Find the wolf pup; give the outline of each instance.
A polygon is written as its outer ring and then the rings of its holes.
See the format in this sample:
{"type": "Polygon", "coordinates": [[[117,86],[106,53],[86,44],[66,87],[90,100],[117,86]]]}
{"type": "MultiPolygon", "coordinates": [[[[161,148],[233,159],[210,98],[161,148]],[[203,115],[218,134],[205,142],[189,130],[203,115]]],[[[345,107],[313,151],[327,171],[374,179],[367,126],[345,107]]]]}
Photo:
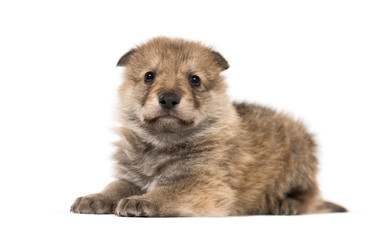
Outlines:
{"type": "Polygon", "coordinates": [[[158,37],[131,50],[121,57],[117,65],[125,68],[124,81],[119,90],[120,98],[119,112],[121,126],[119,130],[121,140],[116,143],[117,150],[114,156],[116,163],[116,180],[108,185],[102,192],[78,198],[71,207],[73,213],[104,214],[113,213],[120,216],[170,217],[175,216],[231,216],[264,214],[287,215],[328,212],[345,212],[345,208],[321,199],[316,178],[317,170],[316,145],[311,134],[307,132],[303,124],[273,110],[259,105],[231,102],[226,95],[226,86],[220,72],[229,68],[228,62],[216,51],[197,42],[158,37]]]}

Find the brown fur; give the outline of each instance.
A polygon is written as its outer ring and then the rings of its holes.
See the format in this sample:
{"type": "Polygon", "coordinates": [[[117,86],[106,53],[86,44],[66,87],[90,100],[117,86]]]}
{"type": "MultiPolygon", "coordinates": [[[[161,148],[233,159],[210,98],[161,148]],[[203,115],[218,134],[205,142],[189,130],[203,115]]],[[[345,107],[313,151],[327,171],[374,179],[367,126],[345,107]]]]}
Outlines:
{"type": "Polygon", "coordinates": [[[124,81],[120,89],[120,141],[116,143],[117,149],[115,156],[117,181],[110,184],[100,193],[78,198],[70,209],[77,213],[114,213],[120,216],[221,216],[271,214],[288,215],[321,212],[341,212],[346,210],[342,207],[321,200],[316,179],[317,168],[316,145],[312,137],[301,123],[265,107],[244,103],[231,103],[225,93],[226,86],[220,73],[229,67],[227,61],[217,52],[197,42],[186,41],[181,39],[156,38],[126,53],[118,62],[118,66],[126,67],[124,81]],[[174,93],[181,97],[180,103],[173,109],[166,111],[159,105],[158,100],[162,93],[174,93]],[[201,80],[200,86],[191,86],[188,78],[192,75],[198,75],[201,80]],[[144,82],[145,72],[155,72],[155,80],[151,83],[144,82]]]}

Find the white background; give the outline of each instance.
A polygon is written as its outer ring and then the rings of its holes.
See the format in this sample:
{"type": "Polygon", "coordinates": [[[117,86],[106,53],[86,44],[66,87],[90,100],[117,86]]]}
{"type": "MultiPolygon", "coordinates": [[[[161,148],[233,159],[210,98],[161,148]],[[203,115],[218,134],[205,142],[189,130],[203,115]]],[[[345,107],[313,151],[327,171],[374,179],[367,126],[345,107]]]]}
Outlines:
{"type": "Polygon", "coordinates": [[[335,239],[357,237],[373,239],[388,239],[387,226],[389,146],[388,82],[389,78],[389,10],[387,1],[210,1],[165,1],[0,1],[0,8],[0,199],[1,239],[75,239],[101,237],[107,239],[121,238],[128,239],[156,237],[173,239],[272,238],[335,239]],[[121,81],[122,69],[115,67],[117,60],[130,48],[153,37],[163,35],[201,41],[214,47],[223,54],[232,67],[225,72],[231,98],[264,104],[302,119],[316,135],[320,148],[321,170],[319,180],[324,198],[338,203],[348,208],[351,213],[311,215],[291,217],[267,216],[228,218],[171,218],[167,219],[123,218],[107,215],[102,216],[70,214],[69,209],[75,197],[99,191],[112,179],[111,144],[116,138],[110,129],[115,126],[114,117],[117,88],[121,81]]]}

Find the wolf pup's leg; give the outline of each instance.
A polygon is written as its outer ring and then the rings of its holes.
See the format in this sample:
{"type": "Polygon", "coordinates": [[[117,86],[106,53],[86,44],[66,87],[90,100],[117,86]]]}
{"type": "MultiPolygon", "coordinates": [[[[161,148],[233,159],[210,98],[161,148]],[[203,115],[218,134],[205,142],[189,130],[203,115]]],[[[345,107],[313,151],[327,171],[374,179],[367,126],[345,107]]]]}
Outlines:
{"type": "Polygon", "coordinates": [[[106,186],[104,190],[99,193],[89,195],[82,197],[77,198],[71,207],[70,211],[75,213],[96,214],[108,214],[112,213],[115,208],[117,203],[120,199],[128,197],[133,195],[137,195],[141,194],[141,190],[133,184],[122,180],[118,180],[113,182],[106,186]]]}
{"type": "Polygon", "coordinates": [[[190,216],[226,216],[230,215],[231,209],[234,199],[234,193],[229,187],[221,182],[207,182],[195,180],[184,180],[177,184],[159,187],[148,193],[140,196],[133,196],[120,200],[116,207],[115,214],[121,216],[138,216],[161,217],[190,216]]]}

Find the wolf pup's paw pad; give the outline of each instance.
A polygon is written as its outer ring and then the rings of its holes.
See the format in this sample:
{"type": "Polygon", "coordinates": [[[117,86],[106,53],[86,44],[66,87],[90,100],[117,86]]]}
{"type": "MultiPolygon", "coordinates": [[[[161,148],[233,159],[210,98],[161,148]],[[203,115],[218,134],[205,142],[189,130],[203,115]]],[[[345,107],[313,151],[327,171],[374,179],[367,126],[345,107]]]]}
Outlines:
{"type": "Polygon", "coordinates": [[[112,200],[101,194],[93,194],[86,196],[77,198],[71,207],[70,211],[75,213],[94,214],[106,214],[113,213],[112,208],[113,210],[113,204],[112,200]]]}
{"type": "Polygon", "coordinates": [[[130,198],[125,198],[120,200],[117,205],[115,210],[115,214],[119,216],[134,217],[158,216],[157,211],[157,207],[151,202],[147,200],[137,197],[128,197],[130,198]]]}

